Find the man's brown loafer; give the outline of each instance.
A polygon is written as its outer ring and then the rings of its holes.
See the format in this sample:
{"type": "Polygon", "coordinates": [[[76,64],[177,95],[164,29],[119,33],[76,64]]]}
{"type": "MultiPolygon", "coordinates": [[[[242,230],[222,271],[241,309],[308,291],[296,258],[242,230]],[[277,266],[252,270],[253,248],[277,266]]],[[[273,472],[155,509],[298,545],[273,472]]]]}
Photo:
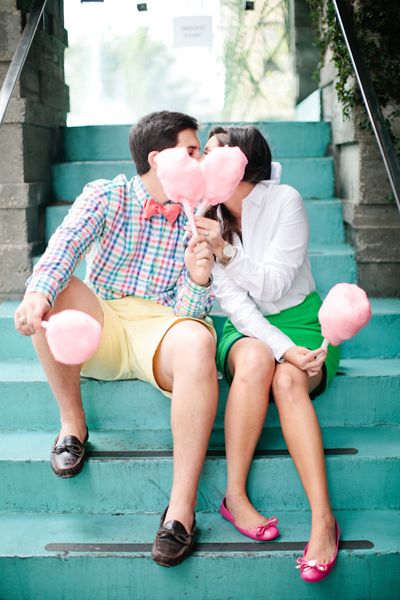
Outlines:
{"type": "Polygon", "coordinates": [[[193,551],[195,543],[196,523],[195,515],[190,533],[188,533],[181,522],[174,520],[169,521],[163,524],[168,507],[166,508],[160,520],[160,525],[155,538],[152,550],[152,557],[154,561],[163,566],[169,567],[178,565],[190,555],[193,551]]]}
{"type": "Polygon", "coordinates": [[[76,436],[65,436],[59,443],[59,438],[57,437],[54,443],[51,451],[50,460],[53,472],[58,476],[64,478],[69,478],[78,474],[81,470],[84,464],[85,452],[84,444],[88,441],[89,436],[88,429],[83,444],[76,436]]]}

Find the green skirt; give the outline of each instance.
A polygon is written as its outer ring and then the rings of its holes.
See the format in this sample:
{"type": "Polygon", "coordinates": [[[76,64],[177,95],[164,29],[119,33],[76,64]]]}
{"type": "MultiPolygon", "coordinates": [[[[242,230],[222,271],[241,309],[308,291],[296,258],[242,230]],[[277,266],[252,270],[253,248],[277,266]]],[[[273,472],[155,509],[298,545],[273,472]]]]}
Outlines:
{"type": "MultiPolygon", "coordinates": [[[[322,344],[323,338],[318,318],[318,313],[322,300],[317,292],[311,292],[301,304],[284,310],[277,314],[264,317],[272,324],[279,329],[291,339],[295,345],[306,347],[312,350],[319,348],[322,344]]],[[[228,353],[235,342],[247,336],[240,333],[233,325],[230,320],[226,320],[222,334],[218,341],[217,356],[218,368],[230,384],[232,380],[228,366],[228,353]]],[[[339,348],[329,345],[326,359],[324,365],[324,376],[322,384],[312,395],[314,397],[322,393],[330,383],[337,371],[340,358],[339,348]]]]}

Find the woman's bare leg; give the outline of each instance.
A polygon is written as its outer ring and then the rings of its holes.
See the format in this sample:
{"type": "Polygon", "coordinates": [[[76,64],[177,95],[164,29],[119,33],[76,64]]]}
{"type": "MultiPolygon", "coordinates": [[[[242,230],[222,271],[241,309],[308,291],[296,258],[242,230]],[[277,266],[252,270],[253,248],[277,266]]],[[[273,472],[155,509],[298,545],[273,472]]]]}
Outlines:
{"type": "Polygon", "coordinates": [[[245,528],[253,528],[258,526],[265,520],[264,516],[259,514],[252,505],[247,495],[246,486],[249,471],[258,439],[263,428],[268,408],[270,388],[275,369],[275,361],[271,350],[262,342],[253,338],[243,338],[235,343],[229,353],[228,363],[233,379],[228,397],[225,415],[225,432],[227,467],[226,503],[229,510],[233,515],[238,526],[245,528]]]}
{"type": "Polygon", "coordinates": [[[282,363],[277,366],[272,384],[274,397],[280,416],[282,430],[290,453],[293,459],[310,504],[312,512],[312,525],[307,558],[316,560],[320,562],[329,562],[332,558],[336,549],[335,526],[335,520],[330,505],[321,432],[317,417],[309,395],[309,390],[314,389],[321,382],[322,373],[312,378],[308,377],[306,373],[289,363],[282,363]]]}

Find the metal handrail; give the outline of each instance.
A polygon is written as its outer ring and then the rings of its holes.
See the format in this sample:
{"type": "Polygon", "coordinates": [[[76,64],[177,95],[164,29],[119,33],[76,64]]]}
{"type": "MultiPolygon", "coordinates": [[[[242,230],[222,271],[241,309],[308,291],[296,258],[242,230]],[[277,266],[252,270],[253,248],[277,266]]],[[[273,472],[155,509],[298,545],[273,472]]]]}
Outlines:
{"type": "Polygon", "coordinates": [[[332,0],[336,14],[350,57],[371,124],[377,140],[378,146],[388,175],[389,181],[399,210],[400,212],[400,166],[395,147],[385,122],[368,70],[365,65],[356,36],[353,17],[349,9],[347,0],[332,0]]]}
{"type": "Polygon", "coordinates": [[[0,93],[0,126],[3,121],[6,110],[26,59],[39,23],[43,13],[47,0],[33,0],[32,4],[26,24],[22,33],[5,78],[0,93]]]}

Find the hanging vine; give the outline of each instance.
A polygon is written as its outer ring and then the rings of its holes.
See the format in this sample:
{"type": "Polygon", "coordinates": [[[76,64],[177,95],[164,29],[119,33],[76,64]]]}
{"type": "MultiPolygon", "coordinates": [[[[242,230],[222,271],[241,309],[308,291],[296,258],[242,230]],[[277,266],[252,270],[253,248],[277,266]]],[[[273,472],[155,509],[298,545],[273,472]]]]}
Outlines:
{"type": "MultiPolygon", "coordinates": [[[[400,153],[400,143],[393,134],[393,121],[400,116],[400,36],[399,32],[400,14],[400,5],[399,0],[349,0],[349,4],[352,8],[357,36],[363,57],[370,74],[378,100],[382,108],[387,110],[386,122],[400,153]]],[[[338,73],[336,88],[338,98],[342,105],[344,117],[349,117],[353,106],[363,106],[360,92],[353,78],[353,70],[346,46],[339,26],[337,22],[333,3],[329,0],[308,0],[310,6],[313,25],[316,32],[317,43],[321,52],[321,65],[329,45],[331,49],[334,63],[338,73]]],[[[369,122],[366,116],[360,120],[360,126],[365,127],[369,122]]]]}

